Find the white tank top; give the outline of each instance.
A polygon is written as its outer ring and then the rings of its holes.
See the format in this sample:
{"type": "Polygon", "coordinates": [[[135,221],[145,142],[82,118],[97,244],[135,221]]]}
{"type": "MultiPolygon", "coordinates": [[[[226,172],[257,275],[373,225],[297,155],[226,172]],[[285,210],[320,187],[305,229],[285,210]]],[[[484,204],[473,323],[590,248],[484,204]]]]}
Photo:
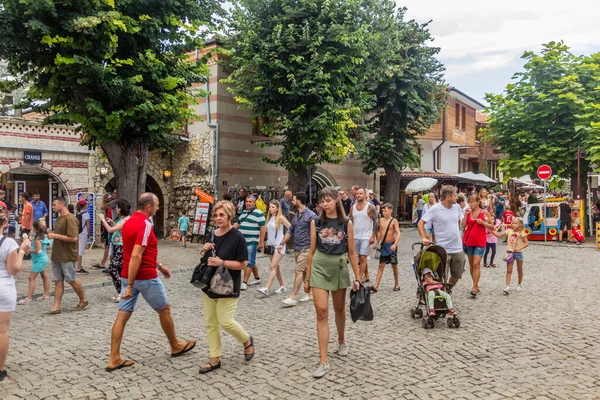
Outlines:
{"type": "MultiPolygon", "coordinates": [[[[267,245],[278,246],[282,242],[284,235],[284,227],[283,223],[280,223],[279,230],[276,230],[275,217],[271,217],[267,225],[267,245]]],[[[281,252],[285,255],[286,246],[285,244],[281,252]]]]}
{"type": "Polygon", "coordinates": [[[364,208],[360,212],[357,208],[358,203],[354,205],[352,211],[354,230],[354,239],[360,240],[369,239],[371,238],[373,231],[373,220],[369,217],[368,212],[369,204],[367,203],[364,208]]]}

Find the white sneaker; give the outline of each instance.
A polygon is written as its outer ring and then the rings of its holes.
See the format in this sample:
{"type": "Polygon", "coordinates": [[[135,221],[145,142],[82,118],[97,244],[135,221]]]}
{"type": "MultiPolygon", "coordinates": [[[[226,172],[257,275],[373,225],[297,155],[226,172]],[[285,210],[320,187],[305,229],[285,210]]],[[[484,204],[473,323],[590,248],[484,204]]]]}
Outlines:
{"type": "Polygon", "coordinates": [[[287,290],[288,289],[284,286],[281,286],[276,290],[275,291],[276,294],[280,294],[286,292],[287,290]]]}
{"type": "Polygon", "coordinates": [[[288,298],[282,301],[282,303],[287,307],[292,307],[297,305],[298,301],[290,298],[288,298]]]}
{"type": "Polygon", "coordinates": [[[341,343],[340,345],[339,343],[337,354],[340,356],[344,356],[342,357],[348,356],[349,352],[348,347],[345,343],[341,343]]]}
{"type": "Polygon", "coordinates": [[[249,283],[248,282],[248,286],[259,285],[261,283],[261,279],[259,278],[258,278],[253,281],[249,283]]]}
{"type": "Polygon", "coordinates": [[[112,297],[109,299],[114,303],[119,303],[121,299],[121,296],[119,295],[112,297]]]}
{"type": "Polygon", "coordinates": [[[265,287],[263,288],[258,289],[258,293],[259,292],[265,296],[269,297],[269,290],[265,287]]]}
{"type": "Polygon", "coordinates": [[[504,294],[508,295],[510,290],[510,286],[506,286],[503,292],[504,292],[504,294]]]}
{"type": "Polygon", "coordinates": [[[306,302],[313,301],[313,297],[308,295],[307,293],[303,298],[298,301],[302,302],[306,302]]]}
{"type": "Polygon", "coordinates": [[[330,366],[328,364],[324,364],[320,363],[316,370],[314,371],[313,376],[315,378],[320,378],[327,374],[330,370],[330,366]]]}
{"type": "Polygon", "coordinates": [[[522,288],[520,284],[518,284],[516,288],[516,291],[519,292],[523,289],[522,288]]]}
{"type": "Polygon", "coordinates": [[[240,288],[240,290],[247,290],[247,284],[243,282],[242,281],[240,288]]]}

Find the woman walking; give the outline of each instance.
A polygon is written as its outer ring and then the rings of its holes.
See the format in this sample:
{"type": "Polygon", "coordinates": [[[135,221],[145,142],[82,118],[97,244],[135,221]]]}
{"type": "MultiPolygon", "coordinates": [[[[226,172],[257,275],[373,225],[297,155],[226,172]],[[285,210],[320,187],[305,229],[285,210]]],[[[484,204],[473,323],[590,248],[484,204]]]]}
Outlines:
{"type": "Polygon", "coordinates": [[[88,271],[84,270],[82,264],[83,257],[88,240],[90,232],[90,216],[87,210],[88,206],[87,202],[84,198],[80,198],[77,204],[77,218],[80,225],[79,227],[78,246],[78,262],[76,272],[78,274],[88,274],[88,271]]]}
{"type": "Polygon", "coordinates": [[[329,292],[332,299],[338,336],[338,356],[348,356],[348,347],[345,342],[346,304],[346,290],[350,285],[354,290],[358,290],[360,283],[360,278],[357,258],[354,242],[354,233],[352,221],[346,219],[342,204],[335,189],[327,187],[319,191],[318,200],[322,207],[319,219],[311,222],[311,245],[308,257],[308,264],[304,289],[307,294],[312,287],[317,320],[317,333],[320,356],[320,363],[312,375],[316,378],[322,378],[330,369],[327,357],[329,337],[328,314],[329,304],[329,292]],[[351,286],[346,259],[350,259],[355,279],[351,286]]]}
{"type": "Polygon", "coordinates": [[[123,256],[123,252],[122,248],[123,244],[122,237],[122,229],[125,223],[130,217],[130,211],[131,207],[129,201],[122,199],[117,199],[115,208],[118,215],[117,221],[107,220],[103,213],[98,214],[107,233],[111,239],[111,243],[113,247],[113,253],[108,270],[114,285],[117,291],[117,295],[111,298],[111,302],[120,303],[120,295],[122,286],[121,281],[121,276],[123,256]]]}
{"type": "Polygon", "coordinates": [[[27,236],[23,237],[20,248],[14,239],[3,236],[4,231],[8,225],[8,216],[4,211],[0,215],[0,382],[8,375],[4,364],[8,353],[9,345],[9,326],[12,312],[16,310],[16,298],[17,296],[14,276],[22,269],[24,255],[29,249],[31,243],[27,236]]]}
{"type": "Polygon", "coordinates": [[[49,291],[50,289],[50,279],[46,271],[49,260],[46,250],[47,247],[50,242],[45,233],[46,226],[38,220],[33,223],[33,238],[34,248],[27,251],[32,257],[32,266],[29,278],[28,293],[26,297],[20,300],[17,304],[22,305],[28,304],[32,301],[35,290],[37,276],[41,275],[43,283],[44,294],[36,299],[38,302],[44,300],[50,297],[49,291]]]}
{"type": "Polygon", "coordinates": [[[221,329],[232,335],[235,339],[243,345],[245,361],[249,361],[253,358],[255,353],[253,337],[248,334],[241,325],[233,319],[237,306],[242,278],[242,271],[247,267],[248,255],[247,246],[244,237],[238,230],[233,228],[232,222],[235,216],[235,207],[231,201],[224,200],[217,203],[214,207],[212,217],[217,227],[214,233],[214,243],[204,243],[203,254],[214,249],[216,257],[208,257],[208,265],[212,267],[224,267],[228,269],[234,284],[232,295],[221,295],[211,292],[209,288],[202,289],[204,293],[203,296],[204,314],[210,353],[210,359],[204,366],[200,368],[199,373],[204,374],[221,367],[221,329]]]}
{"type": "Polygon", "coordinates": [[[494,222],[493,218],[488,211],[483,208],[480,197],[472,194],[469,198],[469,204],[470,208],[463,219],[461,225],[464,230],[463,240],[470,267],[470,271],[473,282],[471,294],[474,298],[479,292],[479,285],[481,260],[484,254],[486,247],[486,228],[494,230],[494,222]]]}
{"type": "Polygon", "coordinates": [[[269,205],[266,224],[267,228],[267,248],[265,248],[265,255],[270,250],[270,274],[266,286],[257,290],[265,296],[269,296],[270,292],[270,288],[276,276],[280,286],[275,292],[277,295],[283,293],[287,290],[282,275],[281,261],[285,254],[286,248],[283,244],[283,248],[278,250],[278,247],[282,242],[284,235],[284,228],[290,228],[290,223],[283,215],[279,201],[273,199],[269,205]]]}

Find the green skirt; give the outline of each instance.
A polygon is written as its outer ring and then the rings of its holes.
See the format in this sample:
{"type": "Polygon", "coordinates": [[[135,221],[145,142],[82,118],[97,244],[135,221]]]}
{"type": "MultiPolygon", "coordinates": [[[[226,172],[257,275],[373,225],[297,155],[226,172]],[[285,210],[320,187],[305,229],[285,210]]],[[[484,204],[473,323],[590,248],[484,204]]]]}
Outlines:
{"type": "Polygon", "coordinates": [[[317,250],[314,255],[312,261],[310,279],[310,286],[314,288],[318,288],[329,291],[336,291],[340,289],[344,289],[350,286],[350,280],[346,257],[346,254],[334,255],[325,254],[317,250]]]}

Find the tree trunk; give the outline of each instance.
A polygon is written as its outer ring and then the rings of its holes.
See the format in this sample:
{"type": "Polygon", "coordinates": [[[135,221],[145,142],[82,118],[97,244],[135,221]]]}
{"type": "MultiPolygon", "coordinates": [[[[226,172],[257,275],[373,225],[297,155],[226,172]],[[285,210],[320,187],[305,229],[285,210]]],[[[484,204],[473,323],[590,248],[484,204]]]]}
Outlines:
{"type": "Polygon", "coordinates": [[[133,209],[137,209],[137,200],[142,193],[145,192],[146,184],[146,177],[148,162],[148,155],[149,147],[147,141],[128,148],[118,141],[101,144],[101,146],[113,170],[116,184],[119,194],[119,198],[125,199],[131,203],[133,209]]]}
{"type": "Polygon", "coordinates": [[[393,216],[397,217],[400,210],[400,179],[401,173],[397,170],[391,165],[384,165],[384,169],[386,174],[386,186],[384,194],[385,201],[390,203],[393,207],[393,216]]]}
{"type": "Polygon", "coordinates": [[[309,172],[307,167],[299,167],[294,170],[288,171],[288,185],[292,193],[301,192],[306,192],[308,188],[309,180],[309,172]]]}

